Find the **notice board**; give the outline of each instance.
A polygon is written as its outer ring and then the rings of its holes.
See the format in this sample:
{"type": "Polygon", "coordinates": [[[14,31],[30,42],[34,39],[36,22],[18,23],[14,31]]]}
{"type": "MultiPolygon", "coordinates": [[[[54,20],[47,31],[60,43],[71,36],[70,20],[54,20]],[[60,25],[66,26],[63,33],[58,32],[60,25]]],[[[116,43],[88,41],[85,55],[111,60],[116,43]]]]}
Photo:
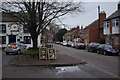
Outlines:
{"type": "Polygon", "coordinates": [[[39,50],[39,59],[47,59],[47,48],[45,47],[40,47],[39,50]]]}
{"type": "Polygon", "coordinates": [[[48,59],[56,59],[56,49],[54,48],[48,48],[48,59]]]}

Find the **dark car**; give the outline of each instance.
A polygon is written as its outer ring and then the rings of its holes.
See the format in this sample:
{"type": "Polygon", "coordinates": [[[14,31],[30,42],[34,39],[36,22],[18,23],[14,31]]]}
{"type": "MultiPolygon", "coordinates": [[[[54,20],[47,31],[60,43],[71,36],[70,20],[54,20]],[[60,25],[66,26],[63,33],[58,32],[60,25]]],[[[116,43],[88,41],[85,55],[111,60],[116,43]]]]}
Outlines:
{"type": "Polygon", "coordinates": [[[118,55],[119,54],[119,50],[115,49],[112,45],[104,44],[103,44],[99,46],[97,52],[97,53],[105,55],[118,55]]]}
{"type": "Polygon", "coordinates": [[[76,46],[77,49],[85,49],[85,44],[83,43],[77,43],[76,46]]]}
{"type": "Polygon", "coordinates": [[[89,44],[87,48],[88,53],[89,51],[96,52],[97,52],[98,46],[100,46],[100,43],[97,43],[93,42],[89,44]]]}

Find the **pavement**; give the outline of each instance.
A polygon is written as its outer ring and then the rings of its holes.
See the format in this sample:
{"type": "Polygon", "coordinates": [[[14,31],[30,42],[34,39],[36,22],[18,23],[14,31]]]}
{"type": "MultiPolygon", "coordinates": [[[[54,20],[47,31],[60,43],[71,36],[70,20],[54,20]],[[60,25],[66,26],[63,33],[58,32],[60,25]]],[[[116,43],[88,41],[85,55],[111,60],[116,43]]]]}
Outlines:
{"type": "Polygon", "coordinates": [[[12,65],[19,66],[56,66],[54,67],[59,66],[74,66],[80,64],[85,64],[87,63],[81,60],[77,59],[76,59],[70,56],[60,53],[56,53],[56,57],[58,57],[54,60],[48,60],[50,59],[45,60],[35,59],[33,58],[29,55],[21,55],[15,58],[11,63],[12,65]]]}

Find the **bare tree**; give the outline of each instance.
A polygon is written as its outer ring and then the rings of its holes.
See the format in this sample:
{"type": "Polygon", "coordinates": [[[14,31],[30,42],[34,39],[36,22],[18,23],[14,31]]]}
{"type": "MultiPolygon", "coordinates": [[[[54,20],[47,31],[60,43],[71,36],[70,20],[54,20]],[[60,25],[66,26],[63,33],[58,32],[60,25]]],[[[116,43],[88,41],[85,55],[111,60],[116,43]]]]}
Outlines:
{"type": "Polygon", "coordinates": [[[2,2],[2,8],[1,6],[2,12],[3,12],[7,13],[13,17],[14,17],[16,21],[20,22],[21,24],[28,27],[29,31],[29,32],[31,35],[31,37],[33,41],[33,48],[36,49],[37,47],[37,41],[38,35],[42,33],[46,28],[53,20],[58,19],[62,16],[66,15],[67,14],[75,14],[82,11],[81,8],[81,2],[76,3],[72,2],[55,2],[57,1],[52,2],[48,1],[50,2],[42,1],[41,2],[38,0],[29,0],[29,2],[22,0],[24,1],[18,2],[2,2]]]}

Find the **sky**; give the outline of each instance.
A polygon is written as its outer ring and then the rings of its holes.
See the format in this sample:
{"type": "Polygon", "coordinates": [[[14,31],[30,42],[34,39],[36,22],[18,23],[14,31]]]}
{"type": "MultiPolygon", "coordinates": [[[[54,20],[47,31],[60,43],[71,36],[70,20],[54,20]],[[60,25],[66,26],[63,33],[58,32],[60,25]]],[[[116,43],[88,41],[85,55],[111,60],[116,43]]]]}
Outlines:
{"type": "MultiPolygon", "coordinates": [[[[117,1],[115,2],[110,1],[112,2],[83,2],[82,4],[82,8],[84,8],[83,12],[78,14],[79,15],[72,16],[68,15],[63,18],[65,19],[61,19],[62,23],[66,25],[65,27],[68,29],[75,27],[78,25],[80,26],[83,25],[83,27],[87,26],[88,25],[94,21],[94,20],[98,19],[98,5],[100,5],[100,11],[105,11],[106,13],[106,17],[108,17],[109,16],[117,10],[117,6],[118,2],[117,1]]],[[[61,27],[63,27],[62,25],[61,27]]]]}
{"type": "MultiPolygon", "coordinates": [[[[79,26],[83,25],[83,27],[87,26],[97,19],[98,19],[98,5],[100,5],[100,11],[105,11],[106,13],[107,18],[109,16],[117,10],[117,5],[120,0],[73,0],[76,2],[82,1],[83,3],[82,2],[82,7],[83,9],[84,7],[83,12],[73,16],[69,15],[62,17],[61,22],[66,25],[65,28],[68,29],[75,27],[79,25],[79,26]]],[[[58,0],[56,1],[60,1],[67,2],[71,0],[58,0]]],[[[0,0],[0,2],[3,1],[5,0],[0,0]]],[[[65,26],[61,25],[62,28],[65,26]]],[[[13,0],[8,0],[11,1],[15,1],[13,0]]],[[[58,24],[60,24],[59,22],[58,24]]]]}

